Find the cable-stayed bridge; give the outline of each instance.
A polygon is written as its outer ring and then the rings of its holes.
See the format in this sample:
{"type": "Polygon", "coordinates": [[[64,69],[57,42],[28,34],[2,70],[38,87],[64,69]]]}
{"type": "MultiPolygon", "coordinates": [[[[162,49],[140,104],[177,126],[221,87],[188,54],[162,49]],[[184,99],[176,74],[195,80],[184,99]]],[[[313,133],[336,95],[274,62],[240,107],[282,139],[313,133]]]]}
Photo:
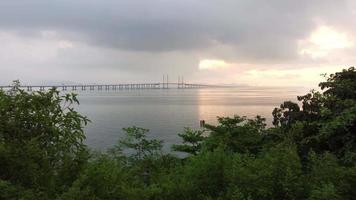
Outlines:
{"type": "MultiPolygon", "coordinates": [[[[178,83],[130,83],[126,84],[80,84],[58,85],[21,85],[17,87],[28,91],[38,90],[41,91],[47,90],[52,88],[56,88],[64,91],[69,90],[74,90],[72,91],[80,90],[84,91],[89,90],[119,90],[142,89],[168,89],[172,88],[185,89],[200,88],[217,87],[219,86],[212,85],[200,84],[178,83]]],[[[10,89],[14,86],[8,85],[4,85],[6,86],[0,86],[0,89],[10,89]]]]}
{"type": "MultiPolygon", "coordinates": [[[[90,90],[123,90],[146,89],[167,89],[174,88],[183,89],[206,88],[219,87],[223,87],[223,86],[207,84],[202,84],[188,83],[184,82],[183,76],[178,76],[178,82],[169,82],[168,75],[164,75],[162,82],[142,83],[134,83],[112,84],[60,84],[54,85],[56,84],[48,85],[21,85],[17,86],[18,88],[29,91],[42,91],[47,90],[52,88],[56,88],[65,91],[70,90],[75,91],[79,90],[83,91],[90,90]]],[[[11,89],[14,85],[0,85],[0,89],[11,89]]]]}
{"type": "MultiPolygon", "coordinates": [[[[173,88],[184,89],[203,88],[222,87],[222,86],[206,84],[202,84],[188,83],[184,82],[183,77],[178,77],[178,82],[169,82],[168,79],[168,75],[163,77],[163,82],[141,83],[134,83],[112,84],[64,84],[58,85],[60,84],[54,85],[56,84],[50,85],[21,85],[17,86],[18,88],[29,91],[42,91],[54,88],[64,91],[70,90],[75,91],[79,90],[83,91],[90,90],[123,90],[146,89],[168,89],[173,88]]],[[[11,89],[14,85],[0,85],[0,89],[11,89]]]]}

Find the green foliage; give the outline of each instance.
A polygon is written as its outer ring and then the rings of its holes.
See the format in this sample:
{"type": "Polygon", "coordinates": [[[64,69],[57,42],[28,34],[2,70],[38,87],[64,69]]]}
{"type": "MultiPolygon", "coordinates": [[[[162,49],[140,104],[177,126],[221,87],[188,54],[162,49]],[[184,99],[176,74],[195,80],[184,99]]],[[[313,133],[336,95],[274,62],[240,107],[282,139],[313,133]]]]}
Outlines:
{"type": "Polygon", "coordinates": [[[303,127],[298,141],[294,141],[299,145],[298,149],[303,149],[303,156],[306,157],[309,150],[312,149],[317,153],[332,152],[345,163],[350,164],[356,162],[356,71],[354,67],[349,68],[349,69],[330,75],[325,82],[320,83],[319,85],[323,91],[322,93],[313,91],[303,96],[299,96],[298,99],[302,105],[302,110],[297,104],[290,102],[285,102],[278,108],[273,111],[274,125],[282,128],[288,133],[292,128],[294,123],[301,122],[303,127]]]}
{"type": "Polygon", "coordinates": [[[135,199],[157,199],[157,196],[164,196],[164,191],[161,189],[166,186],[160,184],[170,183],[169,179],[166,178],[173,168],[174,169],[179,160],[171,155],[163,155],[161,152],[162,142],[157,140],[152,140],[146,139],[146,134],[148,130],[136,127],[125,128],[126,134],[125,138],[119,141],[117,146],[109,150],[108,154],[97,153],[89,163],[86,169],[82,171],[81,176],[75,181],[73,185],[61,198],[64,199],[135,199]]]}
{"type": "Polygon", "coordinates": [[[307,199],[314,200],[329,200],[331,199],[336,200],[340,200],[343,198],[339,195],[338,195],[334,185],[332,184],[323,184],[313,190],[311,193],[310,197],[307,199]]]}
{"type": "Polygon", "coordinates": [[[133,127],[125,128],[123,129],[126,135],[123,139],[119,140],[117,145],[110,151],[118,153],[123,151],[124,150],[128,150],[131,155],[129,156],[133,159],[136,160],[140,160],[145,159],[150,157],[154,157],[160,155],[162,152],[162,145],[163,141],[153,139],[153,140],[148,139],[147,140],[146,135],[149,130],[134,126],[133,127]]]}
{"type": "Polygon", "coordinates": [[[318,85],[324,90],[325,88],[326,90],[324,94],[329,96],[333,96],[340,99],[356,99],[356,70],[353,66],[348,69],[343,69],[342,72],[337,72],[334,74],[329,75],[329,76],[326,82],[323,82],[318,85]]]}
{"type": "Polygon", "coordinates": [[[313,198],[317,198],[316,195],[318,194],[325,199],[329,197],[326,195],[333,195],[336,199],[342,197],[341,199],[351,199],[356,196],[356,192],[354,189],[356,186],[356,166],[348,167],[340,165],[338,160],[336,156],[332,154],[327,153],[320,155],[311,152],[309,155],[310,162],[308,164],[309,168],[309,172],[307,175],[307,179],[310,186],[311,191],[311,195],[313,198]]]}
{"type": "Polygon", "coordinates": [[[25,188],[18,186],[16,186],[7,181],[0,180],[0,199],[13,200],[22,199],[24,200],[41,199],[41,194],[36,193],[32,190],[27,189],[27,191],[25,188]]]}
{"type": "Polygon", "coordinates": [[[300,160],[294,147],[286,147],[280,146],[267,151],[256,156],[248,154],[243,155],[241,154],[235,154],[233,161],[233,166],[231,169],[229,177],[231,186],[231,188],[238,188],[239,193],[245,198],[258,199],[299,199],[303,197],[303,179],[300,160]]]}
{"type": "Polygon", "coordinates": [[[43,194],[44,199],[48,193],[52,194],[63,189],[74,181],[79,170],[82,164],[86,162],[86,147],[82,142],[85,138],[83,127],[89,120],[75,111],[72,106],[73,103],[79,103],[75,94],[70,94],[62,95],[55,89],[45,92],[26,93],[18,88],[18,81],[9,92],[0,91],[0,179],[6,181],[15,187],[22,187],[36,190],[36,194],[43,194]]]}
{"type": "Polygon", "coordinates": [[[243,153],[256,153],[260,151],[262,147],[262,143],[264,136],[266,124],[265,123],[265,119],[259,116],[254,119],[247,119],[244,117],[234,116],[233,118],[225,117],[218,117],[218,126],[208,125],[204,126],[210,133],[210,134],[203,146],[206,150],[213,150],[217,148],[221,148],[229,151],[243,153]]]}
{"type": "Polygon", "coordinates": [[[280,105],[280,108],[275,108],[272,113],[274,119],[273,120],[273,125],[277,126],[281,126],[285,127],[285,126],[289,127],[290,125],[294,123],[299,119],[300,115],[300,110],[299,105],[290,101],[287,101],[280,105]]]}
{"type": "Polygon", "coordinates": [[[106,156],[99,156],[90,162],[90,163],[78,179],[75,181],[73,185],[67,192],[63,194],[61,199],[66,200],[98,199],[124,199],[124,193],[125,187],[128,187],[127,183],[130,178],[126,172],[124,167],[121,163],[111,159],[106,156]]]}
{"type": "Polygon", "coordinates": [[[195,155],[199,153],[201,150],[201,143],[203,142],[204,138],[203,133],[204,135],[204,131],[202,130],[194,130],[190,128],[185,128],[183,133],[178,134],[178,136],[182,138],[183,142],[182,143],[184,144],[177,145],[173,145],[172,148],[175,151],[183,152],[195,155]]]}
{"type": "Polygon", "coordinates": [[[191,157],[187,162],[178,172],[181,176],[178,184],[179,190],[183,191],[182,197],[185,199],[203,199],[209,197],[216,198],[220,196],[224,193],[227,188],[227,182],[226,171],[231,164],[229,163],[231,159],[224,151],[220,150],[215,150],[217,151],[203,153],[195,157],[191,157]]]}

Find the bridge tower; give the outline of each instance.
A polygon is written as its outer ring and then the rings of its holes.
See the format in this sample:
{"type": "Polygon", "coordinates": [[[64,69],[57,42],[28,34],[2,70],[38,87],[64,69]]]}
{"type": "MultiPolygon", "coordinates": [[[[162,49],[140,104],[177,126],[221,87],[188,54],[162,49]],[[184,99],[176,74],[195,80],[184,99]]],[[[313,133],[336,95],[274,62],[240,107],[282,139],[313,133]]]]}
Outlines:
{"type": "Polygon", "coordinates": [[[163,75],[163,78],[162,89],[168,89],[169,87],[169,82],[168,73],[167,75],[163,75]]]}

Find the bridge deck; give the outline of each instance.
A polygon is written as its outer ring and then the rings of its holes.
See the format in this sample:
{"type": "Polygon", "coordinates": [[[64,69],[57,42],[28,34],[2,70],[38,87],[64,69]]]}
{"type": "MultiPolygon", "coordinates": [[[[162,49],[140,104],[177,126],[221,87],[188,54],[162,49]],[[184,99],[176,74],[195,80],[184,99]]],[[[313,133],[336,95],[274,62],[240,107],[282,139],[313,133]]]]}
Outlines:
{"type": "MultiPolygon", "coordinates": [[[[60,89],[64,91],[69,90],[83,90],[81,91],[90,90],[118,90],[141,89],[164,89],[175,88],[182,89],[201,88],[216,87],[218,86],[211,85],[199,84],[177,83],[131,83],[129,84],[81,84],[59,85],[22,85],[18,87],[20,88],[29,91],[35,90],[39,90],[41,91],[52,88],[56,88],[60,89]]],[[[0,89],[9,89],[13,87],[14,86],[7,85],[9,86],[0,86],[0,89]]]]}

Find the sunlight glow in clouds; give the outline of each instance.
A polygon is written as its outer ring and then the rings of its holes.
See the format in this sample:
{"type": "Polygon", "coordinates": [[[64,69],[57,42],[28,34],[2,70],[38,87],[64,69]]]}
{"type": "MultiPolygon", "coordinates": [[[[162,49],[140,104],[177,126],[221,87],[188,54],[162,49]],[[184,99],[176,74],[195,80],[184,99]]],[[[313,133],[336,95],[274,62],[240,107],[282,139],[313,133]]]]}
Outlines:
{"type": "Polygon", "coordinates": [[[65,40],[60,40],[58,43],[58,48],[62,49],[66,49],[73,48],[73,46],[74,46],[72,42],[65,40]]]}
{"type": "Polygon", "coordinates": [[[333,50],[349,48],[353,46],[353,43],[346,33],[339,32],[331,28],[326,26],[322,26],[317,29],[317,30],[313,32],[307,40],[301,40],[300,43],[300,48],[301,46],[300,53],[302,55],[307,55],[313,58],[318,58],[327,56],[333,50]]]}
{"type": "Polygon", "coordinates": [[[299,86],[316,87],[319,82],[325,81],[325,78],[321,75],[325,73],[330,75],[336,71],[340,71],[345,67],[341,66],[320,66],[316,67],[312,67],[296,69],[272,69],[274,68],[263,70],[258,69],[248,70],[237,79],[249,85],[262,86],[267,86],[265,85],[274,86],[299,86]]]}
{"type": "Polygon", "coordinates": [[[219,60],[203,59],[205,60],[200,60],[199,65],[199,69],[202,70],[216,70],[229,68],[232,65],[228,63],[227,63],[223,60],[219,60]]]}
{"type": "Polygon", "coordinates": [[[341,33],[334,30],[328,27],[324,26],[322,27],[321,27],[316,31],[312,33],[310,40],[313,43],[324,49],[329,49],[346,48],[352,46],[352,44],[348,39],[345,33],[341,33]]]}

